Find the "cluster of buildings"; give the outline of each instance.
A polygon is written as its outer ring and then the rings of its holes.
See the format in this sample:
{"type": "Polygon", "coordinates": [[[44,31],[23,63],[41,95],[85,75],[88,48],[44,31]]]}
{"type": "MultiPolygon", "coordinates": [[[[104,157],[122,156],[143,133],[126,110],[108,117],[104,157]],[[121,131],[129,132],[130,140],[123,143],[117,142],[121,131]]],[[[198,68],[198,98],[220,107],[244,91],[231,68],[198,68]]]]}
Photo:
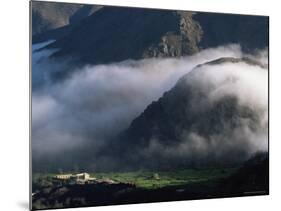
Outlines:
{"type": "Polygon", "coordinates": [[[53,181],[56,182],[66,184],[85,184],[102,183],[112,184],[116,183],[115,181],[108,179],[98,179],[94,177],[90,177],[90,174],[86,173],[79,173],[77,174],[61,174],[53,176],[53,181]]]}
{"type": "Polygon", "coordinates": [[[61,174],[53,176],[54,177],[52,179],[56,182],[66,183],[73,184],[87,184],[92,183],[96,181],[96,178],[92,177],[90,177],[90,174],[86,173],[81,173],[77,174],[61,174]]]}

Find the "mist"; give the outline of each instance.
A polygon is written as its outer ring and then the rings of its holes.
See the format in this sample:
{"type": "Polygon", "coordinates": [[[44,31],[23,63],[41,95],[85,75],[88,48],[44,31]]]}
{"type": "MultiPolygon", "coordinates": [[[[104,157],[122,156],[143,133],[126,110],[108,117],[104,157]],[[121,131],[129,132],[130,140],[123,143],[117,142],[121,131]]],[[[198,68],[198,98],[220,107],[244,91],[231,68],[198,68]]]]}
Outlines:
{"type": "MultiPolygon", "coordinates": [[[[151,139],[147,148],[140,149],[136,154],[140,158],[164,158],[168,160],[189,159],[205,160],[211,156],[221,159],[231,152],[238,154],[239,150],[247,151],[244,159],[259,151],[267,151],[268,97],[268,72],[260,67],[251,65],[245,63],[208,65],[197,68],[198,65],[223,57],[229,57],[240,58],[245,56],[238,45],[231,45],[210,49],[206,49],[195,55],[181,58],[132,60],[104,65],[86,66],[73,70],[67,78],[59,81],[52,81],[51,73],[67,68],[67,63],[51,61],[48,57],[53,51],[33,51],[32,74],[32,155],[34,162],[41,166],[47,161],[53,163],[55,169],[60,167],[71,168],[74,164],[86,169],[89,165],[94,169],[111,162],[114,166],[114,155],[110,156],[104,164],[104,157],[100,160],[100,152],[109,147],[112,140],[121,132],[128,128],[133,120],[141,114],[151,102],[156,101],[167,91],[171,90],[182,76],[193,89],[201,90],[206,97],[202,100],[192,97],[191,112],[199,114],[211,108],[217,102],[227,96],[235,96],[238,100],[239,105],[247,106],[257,113],[259,122],[256,130],[252,130],[247,120],[243,120],[244,124],[229,133],[224,131],[220,134],[203,135],[195,131],[181,131],[182,142],[171,147],[164,146],[159,139],[151,139]],[[226,144],[224,139],[234,140],[226,144]]],[[[263,63],[267,61],[267,56],[263,51],[250,56],[263,63]]]]}
{"type": "MultiPolygon", "coordinates": [[[[169,97],[162,101],[161,106],[168,105],[173,108],[183,109],[182,115],[187,119],[192,120],[184,122],[188,125],[181,126],[183,124],[174,122],[176,126],[174,139],[178,141],[168,140],[164,141],[160,137],[158,133],[153,134],[147,145],[137,152],[133,152],[131,159],[141,160],[143,165],[153,168],[170,168],[177,165],[199,167],[213,165],[218,166],[238,164],[245,161],[253,156],[257,153],[268,151],[268,70],[261,67],[242,63],[226,63],[213,65],[204,65],[196,68],[182,78],[171,92],[169,97]],[[182,108],[182,102],[179,96],[186,99],[185,108],[182,108]]],[[[172,110],[167,110],[168,113],[172,113],[172,110]]]]}

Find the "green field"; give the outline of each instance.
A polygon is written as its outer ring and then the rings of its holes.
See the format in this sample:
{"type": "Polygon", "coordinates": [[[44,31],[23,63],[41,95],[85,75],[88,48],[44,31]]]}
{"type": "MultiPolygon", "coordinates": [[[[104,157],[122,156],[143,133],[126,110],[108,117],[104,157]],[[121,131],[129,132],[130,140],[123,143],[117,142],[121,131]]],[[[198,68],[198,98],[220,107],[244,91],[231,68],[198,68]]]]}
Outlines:
{"type": "Polygon", "coordinates": [[[192,170],[186,170],[171,172],[153,172],[149,171],[139,172],[109,173],[96,173],[91,174],[91,176],[102,179],[109,178],[116,181],[121,182],[127,182],[134,183],[138,187],[151,189],[152,188],[157,188],[174,185],[183,185],[191,183],[203,182],[215,179],[226,177],[233,173],[237,168],[230,168],[228,169],[214,169],[192,170]]]}
{"type": "MultiPolygon", "coordinates": [[[[141,188],[152,189],[164,187],[168,186],[183,185],[194,183],[206,182],[211,181],[222,178],[227,177],[233,173],[238,169],[236,168],[227,168],[222,169],[193,169],[177,171],[164,171],[166,172],[159,171],[155,172],[151,171],[123,172],[118,172],[96,173],[90,173],[91,177],[94,177],[98,179],[109,179],[113,180],[117,182],[132,183],[141,188]]],[[[37,190],[43,187],[50,186],[52,185],[52,181],[51,177],[56,174],[37,174],[39,173],[33,175],[33,179],[32,182],[33,186],[32,190],[37,190]]],[[[66,173],[71,173],[70,171],[66,173]]]]}

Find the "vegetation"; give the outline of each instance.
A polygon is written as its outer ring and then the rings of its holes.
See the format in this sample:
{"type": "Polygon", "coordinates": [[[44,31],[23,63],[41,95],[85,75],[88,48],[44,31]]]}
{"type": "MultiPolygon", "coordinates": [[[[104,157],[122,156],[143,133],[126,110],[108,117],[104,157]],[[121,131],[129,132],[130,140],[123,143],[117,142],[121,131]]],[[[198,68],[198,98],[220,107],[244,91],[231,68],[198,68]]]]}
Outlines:
{"type": "Polygon", "coordinates": [[[215,179],[223,178],[228,176],[232,174],[237,168],[230,168],[228,169],[212,169],[192,170],[194,169],[178,171],[162,172],[141,171],[137,172],[122,172],[118,173],[114,172],[110,173],[95,173],[91,174],[91,176],[102,179],[109,178],[118,182],[131,183],[135,184],[138,187],[151,189],[152,188],[159,188],[167,186],[182,185],[193,183],[202,182],[215,179]]]}
{"type": "MultiPolygon", "coordinates": [[[[98,179],[109,179],[113,180],[117,182],[126,183],[131,183],[136,185],[136,187],[148,189],[154,189],[169,186],[187,185],[187,184],[210,181],[227,177],[236,171],[237,168],[228,168],[226,169],[193,169],[177,171],[154,172],[150,171],[123,172],[94,173],[90,173],[91,177],[94,177],[98,179]]],[[[56,174],[33,174],[33,192],[44,187],[52,186],[52,177],[56,174]]]]}
{"type": "Polygon", "coordinates": [[[55,174],[33,174],[33,189],[39,188],[33,192],[32,203],[33,209],[60,208],[88,206],[94,206],[135,203],[157,202],[164,201],[186,200],[219,197],[254,195],[261,195],[268,194],[268,180],[269,176],[268,167],[268,155],[261,154],[256,156],[244,163],[241,167],[233,168],[221,168],[193,169],[178,171],[148,171],[126,172],[96,173],[91,173],[91,176],[104,181],[103,182],[88,184],[74,184],[56,185],[52,183],[52,177],[55,174]],[[121,183],[110,183],[110,180],[118,181],[121,183]]]}

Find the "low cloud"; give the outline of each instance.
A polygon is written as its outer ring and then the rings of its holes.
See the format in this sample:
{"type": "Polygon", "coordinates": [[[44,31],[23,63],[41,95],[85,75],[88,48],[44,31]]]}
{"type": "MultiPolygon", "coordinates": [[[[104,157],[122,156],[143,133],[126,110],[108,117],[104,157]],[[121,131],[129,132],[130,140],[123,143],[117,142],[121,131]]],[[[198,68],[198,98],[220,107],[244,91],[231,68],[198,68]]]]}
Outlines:
{"type": "MultiPolygon", "coordinates": [[[[237,63],[225,62],[220,64],[216,64],[199,66],[183,77],[173,90],[175,94],[165,101],[170,100],[169,105],[173,109],[181,109],[183,118],[192,119],[183,124],[175,122],[176,128],[172,133],[175,134],[174,140],[162,141],[160,133],[153,134],[145,147],[132,152],[134,158],[136,162],[141,161],[139,166],[147,166],[151,168],[171,168],[171,166],[195,166],[218,165],[230,165],[244,161],[248,159],[256,153],[268,151],[268,70],[259,66],[241,62],[237,63]],[[181,104],[181,100],[174,95],[180,94],[181,98],[185,98],[185,108],[181,104]]],[[[169,114],[173,110],[166,110],[169,114]]],[[[161,106],[166,106],[163,102],[161,106]]]]}
{"type": "MultiPolygon", "coordinates": [[[[81,166],[99,162],[99,153],[103,148],[108,147],[108,141],[128,127],[133,119],[140,115],[151,102],[159,99],[165,91],[170,90],[182,76],[188,73],[199,64],[223,57],[232,57],[239,58],[244,55],[237,44],[213,49],[204,50],[196,55],[176,59],[146,59],[138,61],[127,61],[105,65],[87,66],[75,70],[68,78],[56,82],[52,81],[51,72],[55,69],[59,71],[66,68],[64,63],[56,63],[47,58],[50,52],[43,51],[33,52],[33,76],[32,81],[33,85],[32,100],[32,149],[34,162],[40,166],[46,160],[50,161],[55,157],[57,162],[54,168],[61,166],[68,168],[75,164],[81,166]]],[[[247,105],[263,114],[264,124],[267,125],[267,72],[259,67],[239,63],[230,65],[210,65],[202,67],[211,71],[202,71],[203,74],[196,74],[192,78],[194,86],[205,90],[206,82],[221,84],[213,90],[207,92],[208,104],[229,95],[236,95],[242,105],[247,105]],[[239,80],[239,83],[225,83],[226,74],[229,80],[239,80]]],[[[141,150],[148,157],[161,152],[165,158],[177,155],[186,157],[188,149],[193,157],[201,156],[199,152],[212,149],[217,146],[203,145],[205,137],[195,132],[183,131],[184,141],[177,146],[169,148],[162,146],[160,140],[152,141],[149,148],[141,150]]],[[[245,135],[262,138],[261,144],[265,144],[267,130],[260,134],[248,130],[245,126],[245,135]]],[[[214,136],[209,139],[217,140],[217,144],[223,143],[225,133],[218,137],[214,136]]],[[[253,56],[259,60],[264,59],[265,55],[259,54],[260,57],[253,56]]],[[[232,135],[236,134],[243,136],[240,131],[233,131],[232,135]]],[[[259,148],[266,149],[258,144],[254,152],[259,148]]],[[[203,110],[209,108],[202,106],[203,110]]],[[[199,103],[194,100],[194,104],[199,103]]],[[[199,107],[195,104],[194,108],[199,107]]]]}

